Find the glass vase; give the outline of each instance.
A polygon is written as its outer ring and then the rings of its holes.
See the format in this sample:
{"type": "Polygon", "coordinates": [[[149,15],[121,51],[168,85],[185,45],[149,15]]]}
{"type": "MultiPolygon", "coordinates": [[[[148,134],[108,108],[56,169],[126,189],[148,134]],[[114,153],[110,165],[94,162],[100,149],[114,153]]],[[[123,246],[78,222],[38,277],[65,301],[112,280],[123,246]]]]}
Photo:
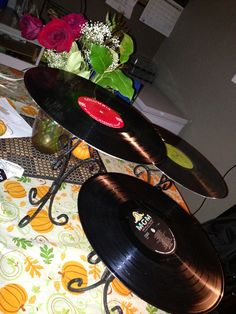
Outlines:
{"type": "Polygon", "coordinates": [[[32,132],[32,145],[38,150],[43,153],[48,154],[53,154],[61,150],[69,139],[71,134],[67,131],[55,121],[46,114],[43,110],[39,110],[38,114],[34,122],[32,132]]]}

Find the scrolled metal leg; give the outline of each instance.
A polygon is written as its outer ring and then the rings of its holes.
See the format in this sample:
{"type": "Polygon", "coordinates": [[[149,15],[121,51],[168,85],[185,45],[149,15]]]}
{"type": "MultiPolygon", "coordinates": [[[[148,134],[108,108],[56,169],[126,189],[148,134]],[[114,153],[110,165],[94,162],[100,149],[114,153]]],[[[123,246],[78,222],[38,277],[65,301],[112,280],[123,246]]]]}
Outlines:
{"type": "Polygon", "coordinates": [[[36,211],[30,216],[31,215],[26,215],[26,216],[22,218],[18,224],[19,227],[22,228],[24,227],[32,221],[38,214],[41,210],[43,206],[42,204],[42,206],[40,205],[36,211]]]}
{"type": "MultiPolygon", "coordinates": [[[[58,176],[53,182],[49,190],[41,199],[37,200],[37,189],[35,188],[31,188],[29,192],[29,201],[33,206],[39,205],[38,209],[34,212],[31,216],[27,215],[21,219],[18,225],[20,228],[24,227],[29,223],[37,216],[49,199],[54,200],[55,195],[59,189],[63,181],[60,179],[63,178],[63,173],[65,173],[66,168],[67,168],[70,156],[71,155],[66,155],[66,158],[65,158],[58,176]]],[[[60,222],[54,220],[51,214],[51,209],[53,201],[50,201],[49,210],[49,218],[51,222],[57,225],[63,225],[67,223],[68,219],[67,215],[63,214],[57,217],[58,218],[63,218],[64,221],[60,222]]]]}
{"type": "Polygon", "coordinates": [[[97,255],[95,251],[93,251],[89,253],[87,259],[90,264],[98,264],[101,260],[97,255]]]}
{"type": "Polygon", "coordinates": [[[91,162],[97,163],[98,167],[98,172],[102,171],[101,170],[101,165],[99,161],[95,158],[90,158],[83,160],[78,160],[78,162],[74,164],[71,168],[66,171],[71,155],[71,151],[80,143],[80,139],[72,146],[72,138],[68,144],[65,152],[59,156],[53,166],[54,170],[60,167],[60,170],[58,176],[53,182],[49,190],[41,199],[37,200],[37,189],[35,188],[30,189],[29,194],[29,201],[32,205],[37,206],[39,205],[38,209],[34,212],[31,216],[27,215],[20,220],[18,226],[22,228],[32,221],[39,213],[47,202],[49,201],[48,214],[50,220],[53,224],[61,226],[66,224],[70,218],[65,214],[61,214],[55,218],[53,217],[52,212],[52,207],[55,196],[59,189],[61,185],[70,174],[74,171],[81,166],[91,162]]]}
{"type": "Polygon", "coordinates": [[[113,312],[117,311],[118,313],[119,314],[123,314],[123,311],[121,307],[119,306],[115,306],[110,310],[113,312]]]}
{"type": "MultiPolygon", "coordinates": [[[[114,277],[108,269],[106,269],[103,274],[100,280],[97,282],[89,286],[82,288],[78,288],[81,287],[83,283],[83,282],[82,278],[76,278],[71,280],[68,284],[68,290],[72,292],[77,292],[79,293],[87,291],[95,288],[103,284],[104,284],[103,295],[103,299],[104,309],[106,314],[110,314],[111,313],[109,309],[107,299],[108,289],[110,284],[114,278],[114,277]],[[77,288],[72,287],[73,283],[74,285],[76,283],[79,287],[77,288]]],[[[123,312],[120,306],[117,305],[111,309],[112,312],[117,311],[118,313],[119,314],[123,314],[123,312]]]]}
{"type": "MultiPolygon", "coordinates": [[[[111,313],[109,309],[107,299],[108,289],[110,284],[113,280],[115,278],[111,273],[111,276],[109,278],[108,277],[104,286],[103,295],[103,299],[104,309],[106,314],[110,314],[111,313]]],[[[111,310],[112,312],[117,311],[118,311],[119,314],[123,314],[123,312],[120,306],[116,305],[118,306],[114,306],[111,310]]]]}
{"type": "Polygon", "coordinates": [[[113,277],[113,276],[108,269],[106,269],[103,274],[100,280],[97,282],[89,286],[83,288],[79,288],[81,287],[83,283],[83,279],[81,278],[75,278],[69,281],[68,285],[67,286],[69,291],[74,292],[78,292],[78,293],[87,291],[97,287],[101,285],[106,283],[109,278],[113,277]],[[78,288],[73,287],[71,286],[75,284],[75,282],[78,286],[78,288]]]}
{"type": "Polygon", "coordinates": [[[142,164],[138,165],[135,166],[133,171],[136,177],[140,177],[141,174],[146,173],[147,175],[147,182],[150,183],[151,181],[151,172],[152,170],[146,165],[140,165],[142,164]]]}
{"type": "Polygon", "coordinates": [[[171,187],[173,183],[172,180],[165,175],[163,174],[160,179],[158,183],[154,186],[157,188],[161,190],[167,190],[171,187]]]}
{"type": "MultiPolygon", "coordinates": [[[[117,311],[118,314],[123,314],[123,312],[120,306],[114,306],[111,310],[111,312],[109,311],[107,299],[108,289],[110,284],[113,280],[115,278],[110,271],[106,268],[100,280],[97,282],[89,286],[82,288],[81,287],[83,283],[83,279],[81,278],[75,278],[69,281],[68,285],[67,286],[68,290],[72,292],[79,292],[77,293],[85,292],[89,290],[93,289],[103,284],[104,284],[103,295],[103,299],[104,309],[106,314],[117,311]],[[73,287],[76,283],[78,287],[73,287]]],[[[101,260],[97,255],[95,251],[92,251],[88,254],[87,259],[90,264],[96,264],[100,262],[101,260]]]]}
{"type": "MultiPolygon", "coordinates": [[[[151,173],[154,172],[160,172],[160,170],[158,169],[151,169],[149,166],[140,164],[135,166],[133,171],[136,177],[141,177],[139,176],[146,172],[147,176],[147,182],[150,183],[151,181],[151,173]]],[[[164,174],[162,174],[160,180],[159,178],[159,182],[154,186],[157,188],[161,190],[166,190],[170,188],[171,187],[173,183],[171,179],[169,178],[164,174]]]]}

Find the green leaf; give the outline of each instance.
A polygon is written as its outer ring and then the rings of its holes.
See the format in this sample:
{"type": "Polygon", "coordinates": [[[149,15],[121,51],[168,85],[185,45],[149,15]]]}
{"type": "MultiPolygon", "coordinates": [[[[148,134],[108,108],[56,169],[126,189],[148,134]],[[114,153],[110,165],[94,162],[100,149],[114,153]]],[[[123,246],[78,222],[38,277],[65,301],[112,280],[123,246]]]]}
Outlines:
{"type": "Polygon", "coordinates": [[[21,176],[23,177],[17,177],[17,181],[25,183],[30,182],[31,182],[31,179],[25,176],[21,176]]]}
{"type": "Polygon", "coordinates": [[[46,263],[44,264],[51,264],[53,257],[54,259],[53,248],[51,248],[49,249],[47,245],[42,246],[44,247],[40,247],[41,252],[40,256],[44,258],[44,260],[42,260],[46,263]]]}
{"type": "Polygon", "coordinates": [[[40,286],[33,286],[32,288],[32,292],[37,293],[41,292],[40,291],[40,286]]]}
{"type": "Polygon", "coordinates": [[[24,249],[27,249],[27,247],[31,247],[33,246],[31,241],[27,240],[24,238],[19,238],[15,237],[14,239],[13,237],[13,242],[15,243],[17,247],[20,247],[24,249]]]}
{"type": "Polygon", "coordinates": [[[115,90],[120,92],[122,95],[127,97],[131,100],[134,94],[134,91],[133,84],[132,80],[128,77],[120,70],[115,70],[115,71],[104,73],[104,75],[98,80],[97,78],[96,83],[99,85],[105,88],[109,88],[109,87],[115,90]]]}
{"type": "Polygon", "coordinates": [[[16,261],[12,258],[7,258],[7,264],[13,266],[17,265],[16,264],[16,261]]]}
{"type": "Polygon", "coordinates": [[[134,49],[134,46],[132,38],[129,35],[125,34],[121,42],[120,47],[120,63],[122,64],[128,61],[129,60],[129,56],[133,53],[134,49]]]}
{"type": "Polygon", "coordinates": [[[158,309],[155,307],[149,304],[148,303],[146,309],[149,314],[157,314],[158,313],[158,309]]]}
{"type": "Polygon", "coordinates": [[[59,190],[65,190],[67,185],[66,182],[62,182],[60,186],[59,190]]]}
{"type": "Polygon", "coordinates": [[[101,74],[103,74],[106,69],[111,65],[113,60],[112,57],[112,56],[108,48],[99,45],[93,44],[95,45],[92,45],[90,56],[90,61],[92,66],[96,73],[101,74]]]}

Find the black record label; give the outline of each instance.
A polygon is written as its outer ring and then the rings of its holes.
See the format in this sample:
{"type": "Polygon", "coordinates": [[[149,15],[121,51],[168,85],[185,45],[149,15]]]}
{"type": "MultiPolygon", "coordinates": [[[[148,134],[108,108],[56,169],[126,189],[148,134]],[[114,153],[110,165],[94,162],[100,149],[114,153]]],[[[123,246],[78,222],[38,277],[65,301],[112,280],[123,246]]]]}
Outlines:
{"type": "Polygon", "coordinates": [[[174,236],[172,232],[168,226],[161,218],[156,215],[151,211],[144,209],[146,210],[139,210],[133,211],[128,218],[131,228],[135,235],[143,244],[154,252],[167,255],[175,252],[176,245],[176,241],[174,236]]]}

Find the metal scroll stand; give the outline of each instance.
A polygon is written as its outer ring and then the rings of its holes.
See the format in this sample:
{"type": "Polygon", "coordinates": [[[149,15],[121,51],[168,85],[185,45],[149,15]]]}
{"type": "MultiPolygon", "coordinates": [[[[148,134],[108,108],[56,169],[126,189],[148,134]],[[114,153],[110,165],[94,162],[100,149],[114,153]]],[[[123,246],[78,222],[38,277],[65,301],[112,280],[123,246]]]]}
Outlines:
{"type": "MultiPolygon", "coordinates": [[[[85,292],[89,290],[93,289],[103,284],[104,284],[103,295],[103,299],[104,309],[106,314],[110,314],[107,302],[107,294],[109,286],[113,279],[115,278],[110,271],[106,268],[100,280],[93,284],[89,286],[85,287],[81,287],[83,284],[83,278],[75,278],[69,281],[68,286],[68,290],[72,292],[79,292],[77,293],[85,292]],[[75,287],[76,284],[79,287],[75,287]]],[[[160,170],[156,169],[152,169],[145,165],[137,165],[134,169],[134,174],[138,177],[145,172],[147,173],[147,180],[149,184],[151,180],[151,173],[160,170]]],[[[155,186],[157,188],[162,190],[166,190],[171,187],[173,182],[166,176],[163,173],[159,181],[155,186]]],[[[90,264],[96,264],[102,260],[98,257],[95,258],[96,254],[93,250],[88,256],[87,259],[90,264]]],[[[118,314],[123,314],[121,307],[117,305],[111,309],[112,312],[117,311],[118,314]]]]}
{"type": "MultiPolygon", "coordinates": [[[[146,173],[147,175],[147,182],[150,183],[151,181],[151,173],[154,172],[159,172],[159,170],[157,169],[152,169],[148,166],[146,165],[140,164],[136,166],[135,166],[133,171],[136,177],[139,177],[141,174],[146,173]]],[[[173,181],[164,174],[162,174],[159,181],[155,186],[157,188],[164,191],[165,190],[167,190],[172,186],[173,182],[173,181]]]]}
{"type": "Polygon", "coordinates": [[[38,200],[36,199],[37,195],[37,188],[31,188],[29,192],[29,200],[31,204],[38,207],[36,211],[31,215],[27,215],[21,219],[18,225],[21,228],[25,227],[28,224],[37,216],[47,202],[49,201],[48,212],[48,216],[51,222],[56,225],[60,226],[64,225],[68,222],[69,218],[66,214],[61,214],[54,218],[52,214],[52,207],[55,196],[59,189],[61,185],[65,180],[73,171],[82,166],[89,163],[94,162],[99,166],[98,172],[102,171],[101,170],[101,163],[95,158],[90,158],[83,160],[78,160],[74,165],[67,169],[68,165],[71,155],[72,150],[82,141],[78,139],[76,143],[72,145],[73,139],[69,139],[64,149],[64,151],[55,161],[52,166],[54,170],[61,168],[57,178],[53,182],[49,190],[42,198],[38,200]]]}
{"type": "MultiPolygon", "coordinates": [[[[82,278],[75,278],[69,281],[68,286],[68,290],[72,292],[78,292],[78,293],[87,291],[95,288],[103,284],[104,284],[103,295],[103,299],[104,309],[106,314],[110,314],[111,313],[108,307],[107,298],[107,294],[109,286],[113,279],[115,278],[110,271],[106,268],[100,280],[93,284],[89,286],[82,288],[83,280],[82,278]],[[74,287],[75,285],[76,283],[79,287],[74,287]]],[[[100,262],[102,260],[96,255],[95,251],[91,251],[93,252],[89,253],[87,259],[90,264],[96,264],[100,262]]],[[[118,306],[114,306],[111,310],[113,312],[117,311],[118,314],[123,314],[121,307],[117,305],[118,306]]]]}

